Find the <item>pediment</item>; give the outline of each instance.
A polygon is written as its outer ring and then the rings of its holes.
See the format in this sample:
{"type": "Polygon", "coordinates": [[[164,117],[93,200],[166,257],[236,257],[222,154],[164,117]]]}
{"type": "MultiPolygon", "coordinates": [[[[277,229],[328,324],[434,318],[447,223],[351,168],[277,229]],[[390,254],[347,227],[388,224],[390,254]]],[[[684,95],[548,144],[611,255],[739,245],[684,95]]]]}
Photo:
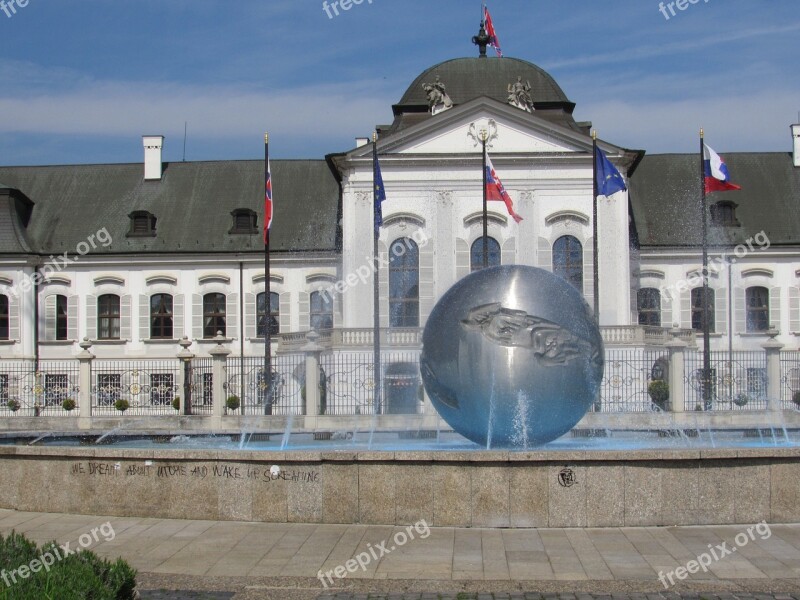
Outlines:
{"type": "MultiPolygon", "coordinates": [[[[442,113],[406,129],[379,140],[378,148],[380,154],[426,155],[481,153],[480,132],[485,129],[489,137],[487,145],[490,152],[499,154],[522,153],[562,154],[567,153],[591,153],[592,142],[589,136],[546,120],[535,113],[531,114],[488,98],[481,98],[442,113]]],[[[361,153],[355,152],[354,157],[361,153]]]]}

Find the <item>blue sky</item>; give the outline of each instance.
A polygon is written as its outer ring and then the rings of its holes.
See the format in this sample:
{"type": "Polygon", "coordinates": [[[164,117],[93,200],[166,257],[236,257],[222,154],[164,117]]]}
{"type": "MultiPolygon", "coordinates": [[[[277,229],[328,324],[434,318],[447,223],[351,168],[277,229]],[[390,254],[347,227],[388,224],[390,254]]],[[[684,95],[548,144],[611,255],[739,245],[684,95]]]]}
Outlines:
{"type": "MultiPolygon", "coordinates": [[[[260,158],[263,132],[269,129],[275,158],[315,158],[352,148],[355,136],[369,136],[375,124],[391,122],[391,107],[420,72],[445,59],[478,54],[470,40],[479,27],[480,0],[366,0],[331,20],[323,9],[322,0],[109,0],[31,0],[9,18],[0,11],[0,35],[4,41],[0,70],[0,165],[138,162],[142,159],[141,134],[165,134],[165,159],[182,159],[184,122],[188,121],[187,160],[260,158]]],[[[796,0],[700,0],[666,20],[655,0],[591,1],[491,0],[489,6],[506,55],[531,61],[548,70],[576,105],[576,119],[592,121],[605,141],[654,153],[696,151],[698,127],[705,126],[709,143],[720,151],[789,151],[789,125],[797,121],[800,108],[800,2],[796,0]]]]}

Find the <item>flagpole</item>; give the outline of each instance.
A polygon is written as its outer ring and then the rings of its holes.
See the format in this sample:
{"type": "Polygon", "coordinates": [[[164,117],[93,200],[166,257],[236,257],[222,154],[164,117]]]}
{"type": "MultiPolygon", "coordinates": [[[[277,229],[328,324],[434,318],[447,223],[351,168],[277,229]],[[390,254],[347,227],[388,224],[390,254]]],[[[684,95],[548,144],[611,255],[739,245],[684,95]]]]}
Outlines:
{"type": "Polygon", "coordinates": [[[597,205],[599,193],[597,179],[597,133],[594,129],[592,132],[593,146],[593,247],[593,260],[594,294],[593,299],[595,319],[598,325],[600,313],[599,306],[599,252],[598,229],[598,207],[597,205]]]}
{"type": "Polygon", "coordinates": [[[380,275],[379,250],[378,244],[379,240],[379,226],[377,221],[378,199],[377,173],[378,165],[377,140],[377,133],[373,132],[373,285],[374,326],[373,333],[373,342],[374,360],[373,367],[374,391],[373,410],[376,415],[381,413],[381,366],[380,315],[379,276],[380,275]]]}
{"type": "Polygon", "coordinates": [[[702,269],[703,285],[703,342],[704,346],[703,353],[703,394],[704,410],[711,410],[711,368],[710,335],[708,269],[708,230],[706,200],[704,131],[701,127],[700,134],[700,170],[702,195],[701,195],[702,225],[702,255],[703,265],[702,269]]]}
{"type": "Polygon", "coordinates": [[[486,146],[488,135],[486,130],[482,129],[480,134],[482,145],[482,182],[483,194],[482,217],[483,236],[482,249],[482,263],[484,269],[488,267],[488,221],[487,198],[487,155],[486,146]]]}
{"type": "MultiPolygon", "coordinates": [[[[271,346],[270,324],[271,320],[271,290],[270,239],[269,222],[264,222],[265,232],[264,258],[265,276],[265,310],[266,314],[265,331],[265,346],[264,379],[263,384],[265,387],[264,405],[265,415],[272,415],[272,405],[271,346]]],[[[269,134],[265,132],[265,195],[270,178],[269,165],[269,134]]],[[[244,381],[242,381],[242,393],[244,390],[244,381]]],[[[269,218],[265,213],[265,219],[269,218]]]]}

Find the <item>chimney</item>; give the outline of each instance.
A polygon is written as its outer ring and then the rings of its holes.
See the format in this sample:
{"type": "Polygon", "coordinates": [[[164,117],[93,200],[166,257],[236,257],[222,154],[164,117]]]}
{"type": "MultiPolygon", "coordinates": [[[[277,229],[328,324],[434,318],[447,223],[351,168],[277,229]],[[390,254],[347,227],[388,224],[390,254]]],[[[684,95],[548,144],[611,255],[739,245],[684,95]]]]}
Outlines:
{"type": "Polygon", "coordinates": [[[793,149],[794,167],[800,167],[800,124],[796,124],[791,126],[792,133],[793,139],[793,149]]]}
{"type": "Polygon", "coordinates": [[[144,180],[161,180],[162,176],[162,152],[164,136],[143,136],[144,156],[144,180]]]}

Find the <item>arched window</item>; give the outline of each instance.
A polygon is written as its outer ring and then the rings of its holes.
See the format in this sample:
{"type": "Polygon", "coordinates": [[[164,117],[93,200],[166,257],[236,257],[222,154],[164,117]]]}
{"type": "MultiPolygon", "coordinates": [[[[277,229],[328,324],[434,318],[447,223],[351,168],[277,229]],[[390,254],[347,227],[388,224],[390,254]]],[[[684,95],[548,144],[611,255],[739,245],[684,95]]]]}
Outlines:
{"type": "Polygon", "coordinates": [[[389,261],[389,305],[390,327],[419,327],[419,250],[417,244],[409,238],[400,238],[391,243],[389,261]]]}
{"type": "MultiPolygon", "coordinates": [[[[257,295],[257,337],[262,338],[266,337],[267,316],[266,295],[266,291],[257,295]]],[[[279,334],[279,294],[271,291],[270,296],[269,319],[269,330],[270,336],[279,334]]]]}
{"type": "MultiPolygon", "coordinates": [[[[481,236],[471,245],[471,272],[477,271],[483,268],[483,237],[481,236]]],[[[501,264],[501,252],[499,243],[493,238],[487,236],[487,255],[489,267],[498,266],[501,264]]]]}
{"type": "Polygon", "coordinates": [[[578,291],[583,292],[583,249],[582,245],[578,239],[572,236],[567,235],[556,240],[553,247],[553,273],[563,278],[573,285],[578,291]]]}
{"type": "Polygon", "coordinates": [[[660,290],[653,288],[643,288],[638,291],[637,298],[638,319],[639,325],[661,327],[661,301],[660,290]]]}
{"type": "Polygon", "coordinates": [[[763,287],[751,287],[746,289],[746,326],[747,332],[762,332],[769,330],[769,292],[767,288],[763,287]]]}
{"type": "Polygon", "coordinates": [[[311,329],[316,331],[333,328],[333,300],[327,292],[316,291],[311,293],[310,300],[310,323],[311,329]]]}
{"type": "Polygon", "coordinates": [[[0,295],[0,339],[5,340],[9,340],[9,298],[5,295],[0,295]]]}
{"type": "Polygon", "coordinates": [[[116,340],[120,339],[120,296],[113,294],[105,294],[98,297],[98,339],[103,340],[116,340]]]}
{"type": "Polygon", "coordinates": [[[224,294],[218,293],[210,293],[203,296],[203,335],[205,339],[209,339],[214,338],[220,330],[225,337],[226,333],[226,298],[224,294]]]}
{"type": "Polygon", "coordinates": [[[168,294],[155,294],[150,297],[151,339],[173,339],[173,297],[168,294]]]}
{"type": "Polygon", "coordinates": [[[55,310],[56,340],[63,341],[68,339],[68,300],[66,296],[62,295],[56,295],[55,310]]]}
{"type": "MultiPolygon", "coordinates": [[[[702,286],[691,290],[691,308],[692,328],[696,331],[703,331],[704,321],[703,290],[702,286]]],[[[715,291],[709,288],[708,291],[708,307],[709,329],[711,333],[715,333],[715,291]]]]}

